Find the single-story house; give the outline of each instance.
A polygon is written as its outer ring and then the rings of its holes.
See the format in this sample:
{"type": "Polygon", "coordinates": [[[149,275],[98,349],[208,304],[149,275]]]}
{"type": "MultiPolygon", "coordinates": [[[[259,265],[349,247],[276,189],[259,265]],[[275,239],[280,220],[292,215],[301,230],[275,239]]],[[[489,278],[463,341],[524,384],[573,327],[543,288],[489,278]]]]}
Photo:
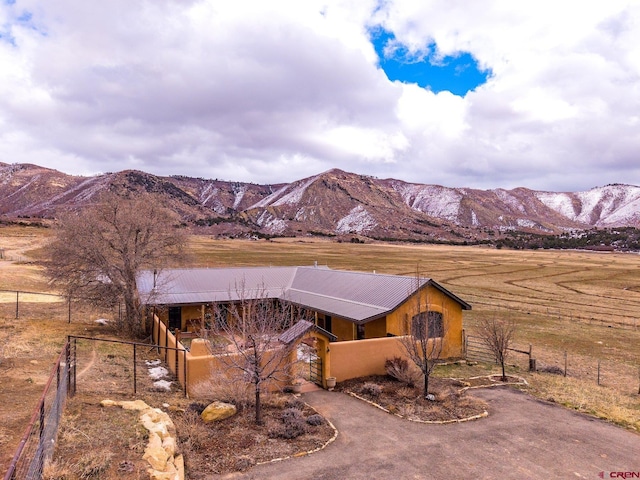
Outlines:
{"type": "Polygon", "coordinates": [[[254,295],[287,301],[305,310],[318,327],[332,334],[331,341],[353,341],[405,335],[412,320],[422,315],[428,315],[430,328],[443,338],[442,358],[460,357],[463,352],[463,332],[462,311],[471,309],[470,305],[430,278],[337,270],[316,266],[283,267],[195,268],[143,272],[137,280],[142,302],[149,307],[155,307],[157,316],[172,330],[188,331],[206,323],[212,305],[239,301],[254,295]]]}

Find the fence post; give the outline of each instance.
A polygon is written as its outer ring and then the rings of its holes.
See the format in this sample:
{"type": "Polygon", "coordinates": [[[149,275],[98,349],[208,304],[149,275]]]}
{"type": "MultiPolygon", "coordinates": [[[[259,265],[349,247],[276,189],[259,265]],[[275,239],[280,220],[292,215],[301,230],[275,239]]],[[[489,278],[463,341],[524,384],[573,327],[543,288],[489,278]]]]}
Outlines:
{"type": "Polygon", "coordinates": [[[77,384],[76,386],[77,380],[77,338],[74,338],[73,347],[73,395],[75,395],[77,390],[77,384]]]}
{"type": "Polygon", "coordinates": [[[138,394],[137,393],[137,381],[136,352],[136,345],[134,342],[133,347],[133,371],[134,391],[134,395],[138,394]]]}
{"type": "Polygon", "coordinates": [[[186,347],[184,350],[183,348],[184,356],[183,365],[184,385],[184,393],[185,399],[187,396],[187,361],[186,356],[187,352],[186,347]]]}
{"type": "Polygon", "coordinates": [[[18,319],[19,317],[19,291],[16,291],[16,311],[15,318],[18,319]]]}
{"type": "Polygon", "coordinates": [[[568,376],[567,375],[567,352],[565,349],[564,354],[564,377],[568,376]]]}

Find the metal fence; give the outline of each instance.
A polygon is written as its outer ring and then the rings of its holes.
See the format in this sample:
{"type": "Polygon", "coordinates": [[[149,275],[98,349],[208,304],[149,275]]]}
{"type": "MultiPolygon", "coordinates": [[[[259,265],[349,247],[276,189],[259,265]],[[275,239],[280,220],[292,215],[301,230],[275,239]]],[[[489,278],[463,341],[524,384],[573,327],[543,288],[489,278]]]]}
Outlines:
{"type": "Polygon", "coordinates": [[[40,400],[22,437],[20,443],[5,475],[3,480],[41,480],[44,466],[53,454],[56,439],[60,420],[67,396],[70,376],[70,352],[69,343],[67,342],[53,368],[40,400]]]}
{"type": "Polygon", "coordinates": [[[167,366],[166,375],[162,378],[171,391],[181,391],[186,397],[187,393],[186,380],[181,386],[176,377],[186,378],[186,358],[187,350],[183,349],[145,343],[80,336],[69,336],[71,366],[69,391],[72,396],[81,391],[110,395],[119,394],[126,395],[165,390],[156,383],[161,377],[156,378],[159,367],[167,366]],[[179,363],[183,369],[175,375],[172,374],[171,362],[179,363]],[[94,375],[82,375],[90,369],[94,371],[94,375]],[[156,374],[150,376],[151,369],[156,369],[156,374]]]}
{"type": "MultiPolygon", "coordinates": [[[[486,363],[498,363],[494,353],[487,345],[481,337],[465,335],[465,344],[464,344],[466,360],[486,363]]],[[[509,347],[507,353],[511,352],[521,354],[517,356],[509,355],[505,364],[529,370],[535,369],[535,360],[532,364],[532,346],[530,343],[527,349],[509,347]]]]}
{"type": "Polygon", "coordinates": [[[22,291],[10,290],[0,290],[0,317],[5,318],[37,318],[41,316],[51,319],[65,319],[71,322],[71,304],[66,297],[56,294],[41,292],[22,291]]]}

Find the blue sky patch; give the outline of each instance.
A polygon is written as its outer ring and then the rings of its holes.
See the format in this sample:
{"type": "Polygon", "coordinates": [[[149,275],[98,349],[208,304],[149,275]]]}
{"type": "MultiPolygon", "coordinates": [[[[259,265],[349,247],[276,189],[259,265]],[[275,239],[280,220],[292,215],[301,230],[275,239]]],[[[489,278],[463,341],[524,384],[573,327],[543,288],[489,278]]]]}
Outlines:
{"type": "Polygon", "coordinates": [[[428,88],[436,93],[447,90],[456,95],[463,96],[486,82],[491,75],[491,71],[480,70],[476,60],[469,52],[461,52],[457,55],[440,58],[435,57],[436,44],[432,43],[423,50],[415,53],[408,50],[406,46],[397,41],[394,34],[381,28],[370,31],[372,43],[379,57],[379,65],[391,81],[400,81],[404,83],[414,83],[424,88],[428,88]]]}

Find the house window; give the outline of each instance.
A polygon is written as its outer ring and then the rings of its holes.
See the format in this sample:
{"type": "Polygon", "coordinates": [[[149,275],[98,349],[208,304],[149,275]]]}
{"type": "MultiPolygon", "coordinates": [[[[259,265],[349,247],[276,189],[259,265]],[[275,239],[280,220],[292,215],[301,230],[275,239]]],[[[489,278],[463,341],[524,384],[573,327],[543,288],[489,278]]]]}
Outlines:
{"type": "Polygon", "coordinates": [[[430,311],[426,312],[423,312],[417,315],[412,318],[412,335],[417,338],[440,338],[444,336],[443,316],[441,312],[430,311]]]}
{"type": "Polygon", "coordinates": [[[357,327],[356,334],[356,339],[359,340],[365,339],[365,325],[363,324],[357,324],[356,329],[357,327]]]}

